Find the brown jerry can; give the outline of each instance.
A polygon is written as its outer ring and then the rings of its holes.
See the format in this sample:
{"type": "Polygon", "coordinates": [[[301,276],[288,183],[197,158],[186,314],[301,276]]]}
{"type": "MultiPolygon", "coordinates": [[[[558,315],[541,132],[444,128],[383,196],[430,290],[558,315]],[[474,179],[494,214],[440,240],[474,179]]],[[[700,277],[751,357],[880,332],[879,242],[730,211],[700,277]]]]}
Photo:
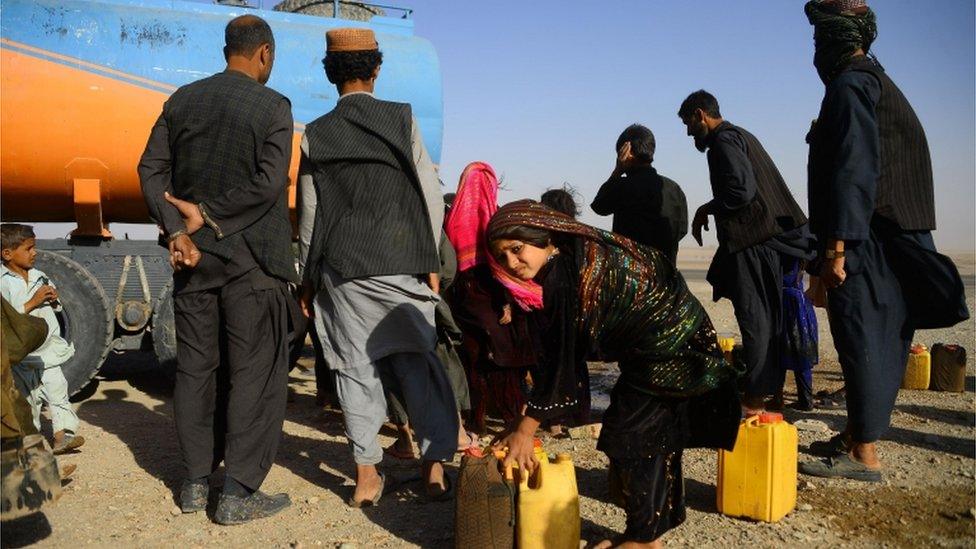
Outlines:
{"type": "Polygon", "coordinates": [[[957,392],[965,391],[966,373],[966,349],[960,345],[936,343],[931,350],[932,368],[930,390],[957,392]]]}
{"type": "Polygon", "coordinates": [[[490,452],[483,456],[481,450],[469,451],[462,456],[458,477],[455,504],[455,547],[459,549],[510,549],[514,548],[516,514],[515,510],[517,489],[511,478],[505,478],[500,470],[501,462],[490,452]]]}

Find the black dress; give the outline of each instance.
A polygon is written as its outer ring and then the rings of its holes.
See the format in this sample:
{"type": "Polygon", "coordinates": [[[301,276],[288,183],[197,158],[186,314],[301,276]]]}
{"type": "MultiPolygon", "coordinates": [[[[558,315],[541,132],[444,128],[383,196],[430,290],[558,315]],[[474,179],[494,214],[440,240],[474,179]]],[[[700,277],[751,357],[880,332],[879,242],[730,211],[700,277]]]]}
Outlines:
{"type": "MultiPolygon", "coordinates": [[[[681,452],[686,447],[721,447],[730,449],[734,444],[741,413],[733,379],[718,388],[697,397],[671,398],[650,395],[622,382],[617,383],[611,392],[611,402],[603,417],[603,425],[597,448],[609,456],[613,471],[620,483],[622,503],[628,516],[624,538],[633,541],[649,542],[682,523],[685,517],[681,477],[681,452]]],[[[561,252],[553,257],[536,278],[543,287],[544,308],[536,313],[540,342],[539,369],[542,374],[530,395],[526,415],[541,421],[563,414],[567,408],[577,405],[576,391],[579,365],[584,364],[588,354],[588,342],[582,340],[579,324],[579,288],[583,254],[580,243],[575,240],[568,245],[561,246],[561,252]]],[[[713,352],[717,336],[707,317],[686,344],[704,352],[713,352]]],[[[629,366],[621,363],[621,370],[629,366]]]]}

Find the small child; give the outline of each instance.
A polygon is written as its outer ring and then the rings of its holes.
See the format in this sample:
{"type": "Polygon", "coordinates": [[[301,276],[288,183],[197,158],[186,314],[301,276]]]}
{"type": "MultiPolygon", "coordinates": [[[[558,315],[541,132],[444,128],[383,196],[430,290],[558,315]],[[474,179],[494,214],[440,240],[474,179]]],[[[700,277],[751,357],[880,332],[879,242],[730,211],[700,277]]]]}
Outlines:
{"type": "Polygon", "coordinates": [[[4,222],[0,227],[0,255],[2,262],[0,269],[0,293],[17,311],[44,319],[48,326],[48,337],[40,347],[12,368],[16,385],[31,406],[34,425],[40,432],[40,413],[42,401],[46,401],[51,414],[54,434],[54,454],[62,454],[79,447],[84,443],[84,438],[77,435],[79,421],[69,401],[67,381],[60,366],[74,355],[74,347],[60,336],[60,325],[54,313],[60,309],[57,291],[46,275],[34,267],[36,257],[35,236],[31,226],[4,222]]]}

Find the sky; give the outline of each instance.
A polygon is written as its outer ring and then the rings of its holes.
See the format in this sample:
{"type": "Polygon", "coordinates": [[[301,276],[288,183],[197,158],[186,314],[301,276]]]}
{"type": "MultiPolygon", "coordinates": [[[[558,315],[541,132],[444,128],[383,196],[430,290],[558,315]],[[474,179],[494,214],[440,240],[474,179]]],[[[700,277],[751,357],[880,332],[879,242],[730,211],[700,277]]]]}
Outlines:
{"type": "MultiPolygon", "coordinates": [[[[545,189],[569,183],[580,193],[584,221],[608,229],[612,219],[595,215],[588,205],[614,166],[616,137],[629,123],[638,122],[651,128],[657,139],[655,165],[660,173],[680,183],[688,199],[690,213],[710,198],[706,157],[695,149],[676,113],[681,101],[691,92],[704,87],[718,98],[724,118],[755,133],[775,161],[799,203],[806,209],[806,133],[819,108],[824,88],[812,65],[812,30],[803,12],[803,1],[788,0],[677,0],[578,2],[417,0],[397,4],[413,8],[417,35],[431,40],[439,55],[444,85],[444,141],[440,172],[447,187],[455,187],[462,168],[474,159],[489,162],[504,181],[499,203],[527,197],[536,199],[545,189]]],[[[926,131],[932,153],[938,226],[935,237],[940,249],[973,250],[976,182],[974,1],[970,0],[884,0],[869,3],[877,14],[879,37],[871,49],[914,107],[926,131]]],[[[690,235],[681,242],[682,247],[696,246],[690,235]]],[[[705,245],[715,242],[711,232],[705,245]]]]}
{"type": "MultiPolygon", "coordinates": [[[[819,108],[824,89],[812,65],[813,41],[801,0],[605,0],[600,2],[419,0],[384,0],[385,4],[412,8],[416,35],[430,40],[439,54],[444,92],[444,139],[440,170],[446,192],[454,190],[464,165],[475,160],[490,162],[503,181],[500,203],[522,198],[538,198],[544,190],[568,183],[579,193],[583,221],[608,229],[612,219],[595,215],[588,205],[614,166],[616,137],[629,124],[637,122],[652,128],[657,142],[655,165],[660,173],[678,182],[688,198],[689,214],[710,198],[706,157],[694,148],[675,112],[689,92],[704,88],[718,98],[724,118],[756,134],[774,160],[798,201],[806,210],[806,133],[819,108]]],[[[976,52],[973,0],[877,0],[870,3],[878,18],[879,37],[871,49],[914,107],[928,136],[933,161],[938,227],[934,237],[941,250],[972,251],[976,243],[976,132],[976,52]]],[[[715,245],[713,232],[706,234],[706,245],[715,245]]],[[[681,247],[697,246],[689,235],[681,247]]],[[[112,225],[117,235],[128,228],[112,225]]]]}

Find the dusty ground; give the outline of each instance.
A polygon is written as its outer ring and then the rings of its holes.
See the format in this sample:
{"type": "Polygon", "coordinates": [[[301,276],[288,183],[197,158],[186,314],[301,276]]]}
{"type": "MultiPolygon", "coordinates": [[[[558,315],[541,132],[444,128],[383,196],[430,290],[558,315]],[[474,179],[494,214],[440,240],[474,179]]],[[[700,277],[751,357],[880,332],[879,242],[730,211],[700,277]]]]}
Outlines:
{"type": "MultiPolygon", "coordinates": [[[[207,514],[181,515],[174,507],[173,494],[181,479],[172,420],[171,390],[153,370],[153,363],[144,356],[124,354],[105,367],[93,394],[77,406],[87,443],[81,452],[61,459],[80,466],[59,502],[40,515],[2,524],[3,546],[107,546],[182,547],[210,546],[333,547],[345,543],[359,547],[452,546],[453,503],[427,503],[416,495],[417,486],[408,480],[417,472],[411,464],[387,463],[388,470],[404,481],[374,509],[352,510],[342,503],[351,491],[351,465],[338,414],[315,408],[312,373],[297,368],[292,374],[293,401],[289,403],[283,437],[275,466],[264,485],[267,491],[288,491],[296,504],[277,517],[242,526],[220,527],[210,521],[214,500],[207,514]]],[[[974,547],[974,472],[974,360],[969,355],[967,391],[960,394],[902,390],[889,434],[879,445],[886,466],[885,481],[874,485],[800,477],[798,509],[777,524],[762,524],[718,515],[714,503],[715,452],[692,450],[684,455],[688,521],[665,538],[671,546],[724,547],[739,545],[754,547],[875,547],[974,547]]],[[[606,501],[605,459],[592,440],[545,440],[549,451],[572,451],[577,467],[584,539],[595,540],[623,530],[624,512],[606,501]]],[[[738,332],[728,302],[712,304],[703,278],[707,252],[682,253],[682,266],[692,288],[705,303],[719,331],[738,332]]],[[[828,332],[822,328],[822,363],[815,369],[815,389],[838,389],[842,381],[828,332]]],[[[956,342],[976,352],[973,321],[951,329],[921,332],[916,337],[921,343],[956,342]]],[[[817,419],[833,431],[843,427],[843,411],[819,411],[807,414],[786,412],[788,420],[817,419]]],[[[958,257],[973,311],[973,254],[958,257]]],[[[615,368],[594,364],[595,383],[605,391],[613,384],[615,368]]],[[[810,441],[829,438],[831,432],[800,431],[801,458],[810,441]]],[[[392,431],[383,432],[386,444],[392,431]]]]}

